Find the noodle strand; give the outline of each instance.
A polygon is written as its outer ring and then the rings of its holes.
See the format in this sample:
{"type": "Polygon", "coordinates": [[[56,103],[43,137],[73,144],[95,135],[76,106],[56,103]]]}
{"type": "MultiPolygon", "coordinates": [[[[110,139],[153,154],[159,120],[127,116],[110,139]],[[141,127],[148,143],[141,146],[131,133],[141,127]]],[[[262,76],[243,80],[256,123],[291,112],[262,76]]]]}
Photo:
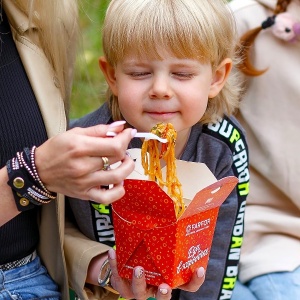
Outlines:
{"type": "Polygon", "coordinates": [[[175,212],[178,219],[183,213],[185,209],[182,192],[182,186],[177,177],[176,169],[175,146],[177,135],[176,131],[171,123],[166,124],[162,123],[159,123],[151,129],[151,133],[155,134],[162,138],[166,138],[168,142],[160,144],[157,140],[144,140],[141,151],[142,163],[145,174],[149,176],[149,179],[157,182],[162,189],[165,185],[167,188],[167,193],[173,201],[175,206],[175,212]],[[164,180],[162,176],[160,158],[166,161],[166,179],[164,180]]]}

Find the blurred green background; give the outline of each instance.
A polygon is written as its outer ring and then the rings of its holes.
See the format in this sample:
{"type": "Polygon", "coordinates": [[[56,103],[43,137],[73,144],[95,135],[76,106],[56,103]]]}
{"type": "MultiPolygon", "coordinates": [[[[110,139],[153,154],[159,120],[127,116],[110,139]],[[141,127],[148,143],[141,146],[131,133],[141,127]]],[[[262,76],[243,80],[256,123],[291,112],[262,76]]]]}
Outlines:
{"type": "Polygon", "coordinates": [[[80,35],[79,48],[76,63],[75,75],[72,94],[70,113],[70,118],[78,118],[99,107],[103,102],[106,89],[106,85],[100,69],[98,65],[98,58],[102,55],[101,38],[101,28],[106,8],[110,0],[80,0],[80,25],[81,31],[80,35]]]}
{"type": "Polygon", "coordinates": [[[77,57],[75,75],[73,87],[72,96],[70,115],[71,118],[78,118],[94,110],[103,103],[106,89],[106,84],[98,64],[98,58],[102,55],[101,36],[101,29],[106,8],[110,0],[80,0],[80,25],[81,31],[79,51],[77,57]]]}

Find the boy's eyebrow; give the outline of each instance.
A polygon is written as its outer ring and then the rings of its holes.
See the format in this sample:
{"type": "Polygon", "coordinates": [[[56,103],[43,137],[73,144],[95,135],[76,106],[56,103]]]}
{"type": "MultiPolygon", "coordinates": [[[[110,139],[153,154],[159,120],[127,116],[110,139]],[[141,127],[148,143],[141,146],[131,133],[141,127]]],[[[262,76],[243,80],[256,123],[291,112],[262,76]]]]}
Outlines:
{"type": "Polygon", "coordinates": [[[128,62],[124,62],[122,63],[124,67],[140,66],[145,66],[146,64],[146,63],[139,61],[126,61],[128,62]]]}
{"type": "MultiPolygon", "coordinates": [[[[197,62],[196,60],[187,60],[186,58],[185,62],[176,62],[169,64],[173,67],[194,67],[197,62]]],[[[123,62],[123,66],[126,67],[139,66],[143,67],[148,65],[150,63],[146,61],[139,60],[135,61],[133,60],[131,61],[123,62]]]]}
{"type": "Polygon", "coordinates": [[[176,63],[172,64],[172,66],[177,67],[195,67],[196,62],[197,61],[189,61],[190,62],[182,63],[176,63]],[[195,62],[194,64],[193,62],[194,62],[195,62]]]}

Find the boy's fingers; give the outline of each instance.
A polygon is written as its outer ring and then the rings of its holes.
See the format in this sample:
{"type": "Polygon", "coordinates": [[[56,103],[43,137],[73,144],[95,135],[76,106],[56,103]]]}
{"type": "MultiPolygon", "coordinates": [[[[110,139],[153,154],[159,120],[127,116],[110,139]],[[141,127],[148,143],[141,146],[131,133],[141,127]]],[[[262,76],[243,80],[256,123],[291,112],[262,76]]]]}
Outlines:
{"type": "Polygon", "coordinates": [[[133,271],[132,284],[132,291],[134,295],[134,298],[138,300],[139,299],[146,299],[150,297],[153,293],[150,296],[150,292],[147,296],[147,285],[145,279],[145,275],[144,270],[142,267],[138,266],[136,267],[135,267],[133,271]]]}
{"type": "Polygon", "coordinates": [[[172,294],[172,290],[169,285],[165,284],[160,284],[162,285],[159,285],[156,293],[154,298],[156,298],[156,300],[166,300],[171,299],[172,294]]]}
{"type": "Polygon", "coordinates": [[[191,292],[194,292],[198,290],[204,282],[205,278],[205,270],[203,267],[199,267],[201,268],[196,269],[192,276],[191,280],[187,283],[178,287],[181,289],[184,290],[191,292]]]}
{"type": "Polygon", "coordinates": [[[129,282],[128,281],[121,278],[118,273],[117,266],[116,254],[114,249],[109,249],[108,253],[108,257],[112,273],[111,278],[111,284],[114,289],[119,292],[122,297],[126,299],[130,299],[134,298],[133,294],[132,294],[130,289],[129,282]]]}
{"type": "Polygon", "coordinates": [[[117,266],[116,254],[114,250],[110,249],[108,253],[109,261],[111,268],[112,272],[111,283],[114,289],[115,289],[121,294],[123,298],[140,300],[144,300],[152,297],[158,300],[167,300],[171,299],[172,290],[168,284],[162,284],[157,287],[153,286],[147,285],[145,278],[145,273],[143,268],[139,266],[135,267],[133,271],[132,282],[121,278],[118,273],[117,266]]]}

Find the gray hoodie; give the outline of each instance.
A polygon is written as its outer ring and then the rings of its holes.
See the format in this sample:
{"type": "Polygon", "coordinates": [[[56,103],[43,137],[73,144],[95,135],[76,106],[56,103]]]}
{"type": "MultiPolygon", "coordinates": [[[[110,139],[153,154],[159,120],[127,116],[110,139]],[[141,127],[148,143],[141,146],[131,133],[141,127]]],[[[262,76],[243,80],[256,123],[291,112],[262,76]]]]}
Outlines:
{"type": "MultiPolygon", "coordinates": [[[[235,176],[240,179],[237,187],[222,205],[220,209],[212,247],[205,282],[197,292],[192,293],[180,291],[180,299],[214,300],[221,299],[230,299],[237,275],[237,266],[239,261],[240,249],[243,237],[243,226],[245,203],[249,188],[248,155],[248,151],[243,130],[235,119],[226,117],[218,123],[207,127],[197,124],[193,126],[188,141],[180,160],[205,163],[218,180],[227,176],[235,176]]],[[[100,209],[96,206],[84,201],[72,199],[70,203],[77,223],[81,231],[92,240],[104,242],[112,247],[114,240],[114,236],[110,219],[109,207],[100,209]],[[101,230],[106,226],[106,231],[101,230]],[[99,223],[103,225],[100,229],[99,223]]],[[[101,123],[107,124],[112,122],[111,115],[106,103],[101,108],[83,118],[72,123],[72,127],[86,127],[101,123]]],[[[133,139],[128,148],[140,148],[142,144],[139,139],[133,139]]]]}

